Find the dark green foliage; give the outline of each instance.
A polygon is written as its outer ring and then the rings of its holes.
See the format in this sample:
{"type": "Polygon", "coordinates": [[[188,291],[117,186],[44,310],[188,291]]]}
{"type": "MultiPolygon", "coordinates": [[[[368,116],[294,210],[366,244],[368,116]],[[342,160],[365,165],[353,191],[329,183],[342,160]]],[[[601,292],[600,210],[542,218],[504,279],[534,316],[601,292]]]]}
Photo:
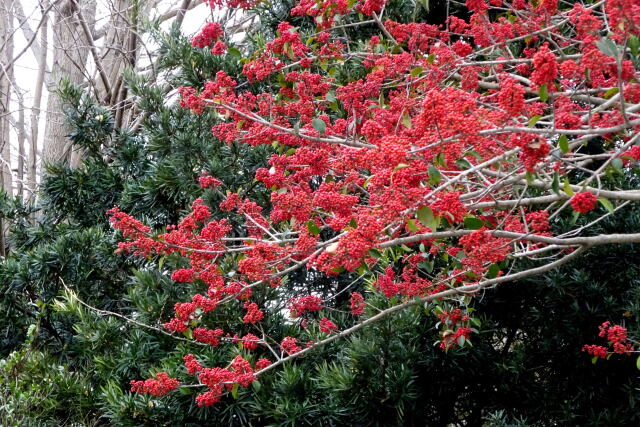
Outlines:
{"type": "Polygon", "coordinates": [[[80,226],[88,227],[104,222],[106,210],[115,205],[119,198],[123,185],[122,177],[100,160],[88,159],[85,163],[85,167],[73,169],[65,165],[51,165],[41,185],[43,195],[42,204],[43,210],[49,221],[57,223],[64,219],[76,223],[80,226]]]}
{"type": "MultiPolygon", "coordinates": [[[[206,114],[198,118],[171,102],[167,103],[165,89],[147,84],[142,78],[128,74],[130,90],[138,97],[143,119],[136,130],[115,129],[110,113],[76,88],[63,83],[60,90],[68,104],[65,111],[73,130],[69,136],[75,148],[86,153],[80,168],[49,164],[40,189],[37,223],[31,226],[27,217],[32,210],[2,196],[1,216],[12,223],[11,254],[0,266],[0,307],[1,355],[11,360],[24,345],[29,324],[40,325],[20,364],[23,368],[11,372],[20,379],[11,394],[33,400],[32,407],[15,419],[28,424],[74,422],[89,424],[110,418],[117,423],[144,423],[149,420],[201,420],[210,412],[195,407],[192,394],[167,403],[168,413],[160,413],[141,399],[128,396],[129,379],[147,377],[166,358],[166,369],[171,370],[180,365],[182,356],[189,351],[202,353],[200,346],[176,347],[176,340],[163,335],[158,321],[170,316],[174,303],[185,298],[185,290],[178,287],[163,274],[151,269],[158,264],[114,254],[118,238],[109,227],[105,211],[116,205],[155,226],[177,222],[191,202],[202,193],[196,179],[204,169],[224,181],[224,187],[204,196],[211,201],[221,201],[227,189],[242,189],[259,201],[261,190],[252,184],[255,168],[264,166],[270,148],[218,144],[209,133],[215,119],[206,114]],[[73,387],[62,386],[42,391],[25,389],[29,376],[47,378],[47,359],[76,374],[78,387],[90,387],[91,392],[75,393],[73,387]],[[158,330],[142,328],[108,313],[131,317],[158,330]],[[73,414],[67,410],[71,402],[82,411],[73,414]],[[175,407],[184,407],[182,418],[175,418],[175,407]],[[77,298],[98,310],[86,308],[77,298]],[[127,398],[112,399],[114,393],[127,398]],[[130,408],[123,412],[118,407],[130,408]]],[[[238,62],[212,63],[212,57],[192,48],[184,36],[167,45],[172,38],[162,38],[167,64],[171,64],[171,58],[180,58],[200,70],[238,72],[238,62]]],[[[192,84],[189,75],[180,74],[172,81],[176,84],[192,84]]],[[[164,260],[166,268],[174,268],[179,259],[164,260]]],[[[198,73],[199,84],[214,75],[198,73]]]]}

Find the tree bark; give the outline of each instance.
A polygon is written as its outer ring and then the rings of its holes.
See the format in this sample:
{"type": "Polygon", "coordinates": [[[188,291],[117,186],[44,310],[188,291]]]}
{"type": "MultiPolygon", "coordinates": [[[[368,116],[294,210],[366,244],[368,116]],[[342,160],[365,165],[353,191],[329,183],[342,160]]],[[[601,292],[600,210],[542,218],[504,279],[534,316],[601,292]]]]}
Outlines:
{"type": "MultiPolygon", "coordinates": [[[[3,190],[12,196],[11,152],[10,130],[11,98],[11,86],[13,71],[12,59],[13,59],[12,19],[12,15],[9,10],[8,5],[5,4],[0,6],[0,46],[5,46],[0,53],[0,168],[0,184],[3,190]]],[[[0,256],[6,256],[6,225],[3,220],[2,216],[0,216],[0,256]]]]}
{"type": "MultiPolygon", "coordinates": [[[[16,182],[17,196],[22,202],[24,194],[24,177],[25,143],[27,139],[26,135],[25,116],[24,112],[25,108],[23,97],[21,93],[16,93],[18,100],[18,120],[16,124],[17,137],[18,141],[18,152],[17,163],[16,182]]],[[[14,86],[15,84],[15,78],[14,80],[14,86]]]]}
{"type": "Polygon", "coordinates": [[[37,152],[39,133],[39,128],[43,90],[45,79],[45,74],[47,63],[46,58],[48,46],[48,15],[42,6],[41,8],[44,14],[42,19],[44,20],[40,28],[40,57],[38,61],[39,66],[34,91],[34,95],[30,118],[31,132],[31,136],[28,163],[28,180],[30,188],[34,190],[37,188],[37,152]]]}
{"type": "Polygon", "coordinates": [[[139,31],[141,16],[149,16],[151,9],[157,6],[157,0],[147,0],[133,6],[126,0],[114,0],[112,4],[111,19],[108,30],[105,35],[105,50],[103,62],[111,84],[111,90],[107,97],[108,103],[113,109],[116,126],[123,127],[130,124],[132,103],[127,100],[128,94],[127,88],[123,78],[123,73],[126,68],[135,66],[138,60],[140,48],[139,31]]]}
{"type": "Polygon", "coordinates": [[[0,52],[0,140],[2,188],[10,194],[12,193],[11,157],[10,130],[10,120],[11,108],[10,104],[11,96],[11,85],[13,70],[13,66],[11,65],[13,54],[13,40],[11,36],[13,28],[12,17],[7,5],[2,5],[0,8],[0,45],[4,45],[3,52],[0,52]]]}
{"type": "MultiPolygon", "coordinates": [[[[68,0],[59,4],[54,10],[53,64],[51,68],[53,87],[48,87],[49,92],[47,106],[46,124],[44,140],[43,161],[47,163],[54,162],[70,162],[72,145],[67,140],[69,129],[64,122],[63,102],[56,90],[59,83],[63,78],[68,79],[72,84],[79,85],[86,81],[87,73],[86,64],[90,50],[84,34],[81,21],[73,0],[68,0]]],[[[95,24],[96,0],[86,0],[77,3],[88,26],[91,30],[95,24]]]]}

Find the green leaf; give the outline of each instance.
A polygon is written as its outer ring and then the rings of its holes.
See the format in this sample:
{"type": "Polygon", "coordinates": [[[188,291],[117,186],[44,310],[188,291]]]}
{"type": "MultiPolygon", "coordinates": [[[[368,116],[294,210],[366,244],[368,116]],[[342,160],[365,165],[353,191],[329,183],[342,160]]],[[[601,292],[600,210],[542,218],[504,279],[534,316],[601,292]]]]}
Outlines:
{"type": "Polygon", "coordinates": [[[410,75],[411,77],[415,77],[419,76],[422,72],[423,71],[422,67],[416,67],[411,70],[410,75]]]}
{"type": "Polygon", "coordinates": [[[438,166],[446,167],[446,160],[444,154],[445,153],[438,153],[435,158],[434,160],[434,164],[438,166]]]}
{"type": "Polygon", "coordinates": [[[639,369],[640,371],[640,357],[639,355],[636,361],[636,365],[637,369],[639,369]]]}
{"type": "Polygon", "coordinates": [[[540,88],[538,92],[538,95],[540,99],[542,102],[546,102],[548,98],[548,92],[547,85],[545,82],[540,88]]]}
{"type": "Polygon", "coordinates": [[[424,226],[427,226],[433,221],[434,217],[433,212],[429,206],[424,206],[417,211],[417,216],[421,223],[422,222],[424,226]]]}
{"type": "Polygon", "coordinates": [[[640,52],[640,38],[634,35],[631,35],[628,40],[628,42],[631,52],[633,56],[637,56],[640,52]]]}
{"type": "Polygon", "coordinates": [[[467,159],[461,158],[456,160],[455,159],[455,164],[459,167],[464,170],[471,168],[473,166],[467,159]]]}
{"type": "Polygon", "coordinates": [[[529,186],[532,186],[536,176],[536,174],[529,171],[526,171],[525,174],[525,178],[529,186]]]}
{"type": "Polygon", "coordinates": [[[576,224],[578,217],[579,219],[580,213],[576,211],[575,210],[572,214],[572,216],[569,222],[570,225],[572,225],[576,224]]]}
{"type": "Polygon", "coordinates": [[[592,364],[594,364],[595,365],[598,359],[598,356],[594,356],[591,360],[592,364]]]}
{"type": "Polygon", "coordinates": [[[312,235],[316,235],[320,234],[320,229],[314,220],[309,220],[307,223],[307,228],[310,234],[312,235]]]}
{"type": "Polygon", "coordinates": [[[434,268],[434,263],[430,261],[426,260],[419,263],[418,262],[418,267],[424,270],[428,273],[432,273],[432,272],[434,268]]]}
{"type": "Polygon", "coordinates": [[[558,194],[560,193],[559,184],[559,175],[556,171],[553,176],[551,187],[554,192],[554,193],[558,194]]]}
{"type": "Polygon", "coordinates": [[[412,125],[411,118],[407,112],[404,112],[402,116],[402,122],[404,126],[408,129],[412,129],[412,125]]]}
{"type": "Polygon", "coordinates": [[[476,217],[470,216],[465,218],[464,217],[464,222],[465,228],[472,230],[477,230],[483,227],[484,226],[484,222],[480,219],[476,217]]]}
{"type": "Polygon", "coordinates": [[[528,127],[533,128],[538,120],[543,116],[539,115],[535,115],[530,119],[528,123],[528,127]]]}
{"type": "Polygon", "coordinates": [[[329,91],[325,96],[325,100],[329,102],[334,102],[336,101],[335,92],[333,91],[329,91]]]}
{"type": "Polygon", "coordinates": [[[242,56],[242,54],[240,50],[236,48],[232,47],[229,47],[227,50],[228,55],[230,55],[237,58],[241,58],[242,56]]]}
{"type": "Polygon", "coordinates": [[[498,264],[492,264],[489,268],[487,272],[487,278],[489,279],[491,279],[496,278],[500,271],[500,268],[498,264]]]}
{"type": "Polygon", "coordinates": [[[614,87],[605,92],[605,93],[603,96],[603,98],[608,99],[612,97],[614,95],[618,93],[618,88],[616,87],[614,87]]]}
{"type": "Polygon", "coordinates": [[[564,181],[563,188],[564,192],[569,196],[573,196],[575,194],[572,189],[568,180],[569,179],[565,179],[564,181]]]}
{"type": "Polygon", "coordinates": [[[470,155],[477,159],[475,160],[481,161],[483,160],[482,156],[477,152],[474,150],[470,150],[466,152],[465,152],[463,156],[465,156],[470,155]]]}
{"type": "Polygon", "coordinates": [[[560,149],[563,153],[568,153],[569,151],[569,146],[568,139],[566,135],[561,135],[558,140],[558,145],[560,149]]]}
{"type": "Polygon", "coordinates": [[[611,57],[618,58],[618,48],[614,41],[604,36],[603,38],[597,41],[596,44],[600,51],[606,55],[611,57]]]}
{"type": "Polygon", "coordinates": [[[414,232],[418,231],[418,228],[413,219],[411,219],[407,221],[407,227],[410,231],[414,231],[414,232]]]}
{"type": "Polygon", "coordinates": [[[622,159],[618,158],[616,158],[612,161],[612,165],[616,170],[621,171],[622,171],[623,167],[623,163],[622,159]]]}
{"type": "Polygon", "coordinates": [[[452,213],[448,212],[444,212],[444,218],[448,221],[450,225],[453,225],[455,221],[455,218],[452,213]]]}
{"type": "Polygon", "coordinates": [[[312,125],[314,129],[315,129],[323,135],[326,129],[326,123],[322,120],[318,118],[314,118],[312,121],[312,125]]]}
{"type": "Polygon", "coordinates": [[[417,211],[417,216],[420,221],[424,226],[429,228],[433,232],[437,231],[438,218],[434,216],[433,212],[429,206],[424,206],[417,211]]]}
{"type": "Polygon", "coordinates": [[[611,213],[615,212],[614,211],[614,208],[612,204],[608,199],[602,198],[597,198],[598,202],[603,206],[611,213]]]}
{"type": "Polygon", "coordinates": [[[378,250],[373,248],[368,250],[369,255],[375,258],[380,259],[383,257],[382,253],[378,250]]]}
{"type": "Polygon", "coordinates": [[[430,164],[428,168],[429,180],[433,185],[436,185],[441,181],[442,177],[440,173],[436,167],[434,165],[430,164]]]}
{"type": "Polygon", "coordinates": [[[239,385],[236,383],[235,383],[232,388],[231,393],[234,399],[237,399],[238,397],[238,391],[239,385]]]}
{"type": "Polygon", "coordinates": [[[410,165],[402,163],[400,163],[392,170],[395,171],[405,168],[410,167],[410,165]]]}

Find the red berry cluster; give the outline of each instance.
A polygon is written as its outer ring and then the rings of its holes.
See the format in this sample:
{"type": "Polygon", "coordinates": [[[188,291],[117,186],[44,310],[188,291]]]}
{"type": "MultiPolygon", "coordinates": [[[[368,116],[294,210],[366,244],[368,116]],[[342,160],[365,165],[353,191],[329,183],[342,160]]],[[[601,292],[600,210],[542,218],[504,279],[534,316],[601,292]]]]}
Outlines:
{"type": "Polygon", "coordinates": [[[132,392],[149,394],[155,396],[162,396],[174,390],[178,387],[179,383],[177,379],[169,377],[167,373],[163,372],[159,372],[153,378],[137,381],[133,379],[130,383],[132,392]]]}
{"type": "Polygon", "coordinates": [[[612,354],[623,354],[630,355],[635,349],[634,345],[629,340],[627,334],[627,329],[619,325],[611,325],[608,320],[599,326],[599,337],[607,339],[612,350],[610,353],[609,348],[599,345],[584,345],[582,350],[595,357],[603,359],[608,358],[612,354]]]}
{"type": "Polygon", "coordinates": [[[461,327],[452,332],[448,330],[443,333],[439,347],[444,350],[447,350],[453,347],[457,346],[460,338],[469,339],[471,332],[471,328],[465,327],[461,327]]]}
{"type": "Polygon", "coordinates": [[[244,323],[251,323],[251,324],[260,322],[264,317],[264,313],[261,311],[256,303],[247,301],[243,306],[247,311],[243,319],[244,323]]]}
{"type": "Polygon", "coordinates": [[[300,352],[302,349],[298,344],[298,342],[296,338],[291,337],[287,336],[282,341],[280,345],[282,351],[290,355],[300,352]]]}
{"type": "MultiPolygon", "coordinates": [[[[119,252],[129,251],[139,256],[181,255],[189,265],[171,273],[173,281],[208,290],[174,306],[174,315],[164,327],[215,347],[223,340],[258,353],[267,342],[254,335],[197,327],[219,305],[235,306],[246,325],[261,322],[265,314],[252,298],[266,289],[275,295],[288,270],[306,266],[317,274],[336,275],[346,271],[370,276],[374,289],[392,304],[479,282],[498,275],[517,250],[519,255],[544,247],[534,238],[552,235],[547,208],[520,209],[520,186],[528,172],[541,180],[556,173],[566,177],[575,152],[559,163],[550,156],[552,147],[562,144],[548,137],[559,130],[580,129],[565,135],[579,135],[590,129],[618,127],[628,120],[612,102],[602,103],[599,112],[590,111],[589,97],[602,97],[601,88],[622,88],[626,102],[640,103],[636,66],[622,50],[618,59],[601,52],[598,41],[608,29],[621,47],[629,34],[637,34],[640,17],[636,0],[606,0],[607,26],[600,11],[577,2],[570,11],[558,12],[558,0],[537,1],[467,0],[469,19],[449,17],[446,26],[386,20],[380,23],[384,30],[356,44],[332,30],[338,15],[375,15],[383,9],[386,0],[358,0],[352,5],[344,0],[301,0],[291,13],[313,17],[320,30],[306,39],[290,22],[279,23],[276,37],[266,43],[264,50],[243,61],[243,72],[249,82],[264,81],[253,87],[239,86],[222,70],[202,88],[180,87],[180,105],[200,115],[209,107],[221,118],[210,132],[219,143],[273,147],[267,166],[256,171],[255,181],[271,190],[269,203],[253,200],[232,188],[216,207],[197,199],[181,222],[153,238],[148,227],[116,208],[109,211],[111,224],[128,240],[119,244],[119,252]],[[512,38],[523,45],[521,56],[488,57],[480,49],[497,46],[502,52],[512,38]],[[338,69],[347,61],[360,61],[363,71],[360,79],[345,82],[338,69]],[[497,238],[494,230],[522,234],[523,238],[497,238]],[[568,46],[575,54],[561,60],[556,54],[568,46]],[[245,222],[231,232],[237,218],[245,222]],[[233,216],[234,222],[215,216],[233,216]],[[543,84],[552,97],[544,96],[543,84]]],[[[229,368],[203,369],[192,355],[184,360],[188,373],[198,374],[210,390],[197,397],[199,405],[211,405],[236,384],[244,386],[254,380],[254,372],[248,361],[237,357],[229,368]]],[[[312,314],[326,307],[320,296],[308,295],[288,302],[292,317],[309,317],[293,324],[301,334],[285,337],[280,345],[283,356],[299,353],[312,314]]],[[[451,307],[437,316],[445,326],[439,344],[445,350],[465,341],[473,331],[468,315],[451,307]]],[[[209,22],[191,42],[198,48],[211,47],[214,55],[224,54],[223,27],[209,22]]],[[[623,327],[605,327],[614,352],[628,352],[630,344],[623,327]]],[[[569,200],[575,212],[587,213],[596,207],[597,196],[584,191],[569,200]]],[[[207,0],[211,7],[250,7],[258,3],[253,0],[207,0]]],[[[365,296],[354,291],[349,302],[353,316],[365,315],[365,296]]],[[[223,183],[206,172],[197,179],[202,189],[216,189],[223,183]]],[[[339,329],[331,319],[317,315],[320,332],[330,335],[339,329]]],[[[627,167],[640,158],[640,150],[633,146],[621,156],[627,167]]],[[[609,351],[603,346],[585,346],[585,351],[602,358],[609,351]]],[[[533,196],[527,206],[536,206],[546,196],[533,196]]],[[[270,361],[260,358],[254,369],[265,369],[270,361]]],[[[606,139],[621,135],[598,132],[606,139]]],[[[145,382],[137,382],[135,388],[143,391],[145,382]]],[[[154,390],[162,379],[148,385],[154,390]]],[[[219,189],[206,196],[221,196],[219,189]]]]}
{"type": "Polygon", "coordinates": [[[249,334],[244,335],[241,340],[243,348],[244,348],[251,351],[257,349],[258,345],[261,341],[256,335],[248,333],[249,334]]]}
{"type": "Polygon", "coordinates": [[[339,330],[336,324],[330,320],[325,317],[324,317],[320,319],[319,324],[320,331],[326,334],[330,334],[333,331],[339,330]]]}
{"type": "Polygon", "coordinates": [[[357,292],[352,292],[350,299],[350,303],[351,313],[355,316],[363,315],[365,306],[364,298],[361,293],[357,292]]]}
{"type": "Polygon", "coordinates": [[[192,333],[194,338],[196,341],[208,344],[212,346],[218,346],[220,342],[220,338],[224,333],[222,329],[215,329],[213,330],[205,328],[195,328],[192,333]]]}
{"type": "Polygon", "coordinates": [[[232,360],[230,369],[217,367],[213,368],[205,368],[200,371],[198,378],[201,383],[207,386],[209,390],[198,395],[196,399],[198,406],[211,406],[220,400],[225,391],[230,392],[236,384],[246,388],[255,380],[254,371],[249,362],[238,355],[232,360]]]}
{"type": "Polygon", "coordinates": [[[597,204],[597,198],[594,194],[587,192],[581,192],[575,194],[570,200],[569,202],[572,207],[574,211],[585,214],[589,212],[595,208],[597,204]]]}
{"type": "Polygon", "coordinates": [[[210,188],[214,188],[219,186],[222,185],[222,181],[219,180],[214,177],[209,175],[208,172],[202,172],[201,176],[198,179],[201,188],[205,189],[210,188]]]}
{"type": "Polygon", "coordinates": [[[213,45],[224,33],[222,26],[218,23],[212,22],[208,22],[202,29],[200,33],[195,36],[192,40],[192,46],[196,47],[201,48],[207,47],[213,45]]]}
{"type": "Polygon", "coordinates": [[[299,317],[308,312],[320,311],[323,307],[323,302],[321,298],[317,296],[311,295],[296,298],[292,298],[289,303],[289,307],[290,313],[293,318],[299,317]]]}
{"type": "Polygon", "coordinates": [[[635,0],[607,0],[605,3],[605,10],[612,30],[617,41],[622,42],[630,35],[640,36],[640,4],[635,0]]]}
{"type": "Polygon", "coordinates": [[[546,42],[533,57],[533,66],[534,70],[531,76],[531,81],[537,85],[540,86],[547,84],[547,88],[550,92],[552,88],[551,86],[557,77],[558,73],[558,66],[555,55],[549,48],[546,42]]]}

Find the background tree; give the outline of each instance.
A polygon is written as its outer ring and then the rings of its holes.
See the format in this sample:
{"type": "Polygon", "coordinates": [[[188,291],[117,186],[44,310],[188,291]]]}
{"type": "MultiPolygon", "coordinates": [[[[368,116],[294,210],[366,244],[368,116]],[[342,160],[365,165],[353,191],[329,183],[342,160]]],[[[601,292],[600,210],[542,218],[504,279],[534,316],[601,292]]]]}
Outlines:
{"type": "MultiPolygon", "coordinates": [[[[80,85],[86,78],[84,74],[87,70],[86,65],[93,40],[87,40],[87,35],[91,34],[94,24],[97,2],[89,1],[79,3],[73,0],[60,2],[55,7],[53,30],[54,59],[51,70],[51,82],[56,85],[63,77],[76,85],[80,85]],[[83,30],[87,28],[87,33],[83,30]]],[[[47,105],[47,112],[43,158],[48,162],[68,161],[71,155],[71,151],[66,138],[68,130],[64,124],[64,119],[62,113],[62,103],[54,87],[50,87],[47,105]]]]}
{"type": "MultiPolygon", "coordinates": [[[[130,68],[149,75],[150,80],[156,78],[154,67],[156,46],[148,46],[150,29],[155,25],[165,24],[169,21],[181,26],[187,11],[202,4],[201,0],[143,1],[11,0],[2,5],[2,41],[0,48],[4,70],[2,74],[3,111],[2,115],[3,187],[7,193],[32,202],[44,169],[40,163],[71,162],[77,166],[85,155],[80,151],[73,151],[67,137],[70,130],[65,124],[64,105],[59,93],[59,85],[63,79],[90,92],[113,113],[116,127],[128,126],[134,117],[131,108],[134,104],[122,79],[124,70],[130,68]]],[[[1,238],[6,242],[4,233],[1,238]]]]}

